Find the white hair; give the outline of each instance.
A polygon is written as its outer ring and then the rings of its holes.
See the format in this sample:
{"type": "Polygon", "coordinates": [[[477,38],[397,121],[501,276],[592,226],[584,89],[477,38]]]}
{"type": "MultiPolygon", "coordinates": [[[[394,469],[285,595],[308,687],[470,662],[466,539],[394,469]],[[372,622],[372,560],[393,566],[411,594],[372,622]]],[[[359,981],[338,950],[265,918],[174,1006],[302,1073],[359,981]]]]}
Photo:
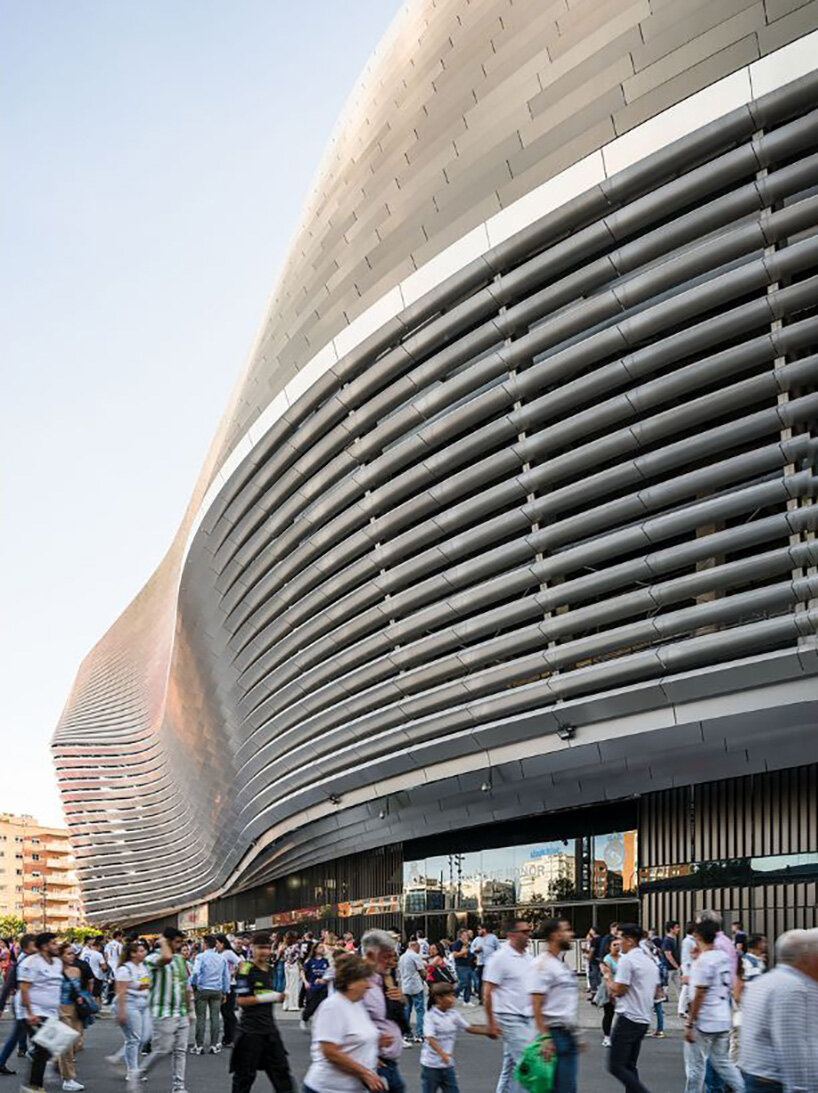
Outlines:
{"type": "Polygon", "coordinates": [[[798,965],[818,951],[818,928],[811,929],[794,929],[786,932],[777,939],[775,947],[776,958],[779,963],[791,965],[798,965]]]}
{"type": "Polygon", "coordinates": [[[721,930],[723,924],[723,920],[720,913],[711,909],[703,909],[698,914],[696,919],[700,922],[708,921],[712,922],[716,925],[717,929],[721,930]]]}
{"type": "Polygon", "coordinates": [[[361,951],[365,953],[369,952],[385,950],[395,951],[396,947],[395,941],[391,934],[385,931],[378,929],[371,929],[364,934],[361,941],[361,951]]]}

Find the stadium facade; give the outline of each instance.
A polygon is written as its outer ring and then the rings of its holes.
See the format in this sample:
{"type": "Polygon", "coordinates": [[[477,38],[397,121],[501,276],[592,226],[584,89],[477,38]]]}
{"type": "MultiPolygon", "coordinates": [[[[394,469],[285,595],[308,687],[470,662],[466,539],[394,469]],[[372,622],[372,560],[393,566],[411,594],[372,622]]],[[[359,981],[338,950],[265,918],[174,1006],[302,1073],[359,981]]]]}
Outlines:
{"type": "Polygon", "coordinates": [[[156,926],[171,919],[188,925],[318,923],[358,930],[365,921],[448,933],[459,923],[568,908],[577,926],[640,914],[647,925],[711,904],[770,934],[787,925],[816,925],[818,866],[818,476],[818,10],[789,0],[417,2],[402,10],[370,61],[337,124],[254,346],[174,542],[156,574],[83,662],[52,745],[90,921],[156,926]]]}

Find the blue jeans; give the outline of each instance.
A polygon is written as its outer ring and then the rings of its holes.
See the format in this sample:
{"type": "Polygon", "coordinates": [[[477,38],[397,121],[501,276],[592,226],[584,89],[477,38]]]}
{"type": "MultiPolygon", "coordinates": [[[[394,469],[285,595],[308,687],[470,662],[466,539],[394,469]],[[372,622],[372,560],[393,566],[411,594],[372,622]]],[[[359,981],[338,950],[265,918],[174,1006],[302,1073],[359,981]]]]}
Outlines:
{"type": "Polygon", "coordinates": [[[437,1093],[438,1089],[445,1093],[460,1093],[454,1067],[433,1067],[421,1066],[421,1093],[437,1093]]]}
{"type": "Polygon", "coordinates": [[[387,1093],[406,1093],[406,1087],[402,1077],[399,1071],[397,1063],[393,1061],[379,1061],[376,1073],[387,1082],[387,1093]]]}
{"type": "Polygon", "coordinates": [[[121,1026],[124,1039],[124,1059],[127,1072],[134,1075],[139,1068],[139,1055],[141,1047],[148,1040],[150,1033],[150,1021],[147,1006],[139,1007],[129,1003],[126,1010],[127,1014],[127,1024],[121,1026]]]}
{"type": "Polygon", "coordinates": [[[16,1045],[22,1052],[26,1051],[28,1028],[27,1024],[25,1020],[14,1020],[10,1033],[0,1055],[0,1066],[5,1066],[16,1045]]]}
{"type": "Polygon", "coordinates": [[[578,1052],[577,1043],[573,1032],[566,1028],[556,1027],[549,1030],[555,1048],[557,1060],[554,1075],[553,1093],[576,1093],[577,1089],[578,1063],[578,1052]]]}
{"type": "Polygon", "coordinates": [[[780,1083],[772,1081],[759,1079],[752,1075],[742,1072],[745,1084],[745,1093],[784,1093],[784,1087],[780,1083]]]}
{"type": "Polygon", "coordinates": [[[656,1032],[664,1032],[664,1023],[663,1002],[656,1002],[654,1005],[654,1010],[656,1018],[656,1032]]]}
{"type": "Polygon", "coordinates": [[[723,1080],[715,1070],[710,1059],[708,1057],[705,1074],[705,1089],[706,1093],[725,1093],[725,1086],[723,1080]]]}
{"type": "Polygon", "coordinates": [[[458,983],[458,994],[466,1004],[471,1000],[472,981],[472,973],[470,967],[457,964],[456,967],[458,983]]]}
{"type": "Polygon", "coordinates": [[[744,1085],[740,1073],[730,1059],[729,1054],[730,1032],[707,1033],[697,1029],[693,1043],[685,1041],[683,1046],[686,1075],[685,1093],[700,1093],[705,1076],[707,1062],[711,1063],[714,1073],[736,1093],[744,1093],[744,1085]]]}
{"type": "Polygon", "coordinates": [[[423,1036],[424,1011],[424,995],[422,989],[419,993],[405,994],[406,1003],[405,1010],[407,1027],[411,1028],[411,1016],[413,1009],[416,1017],[416,1026],[415,1035],[419,1038],[423,1036]]]}
{"type": "Polygon", "coordinates": [[[512,1074],[526,1046],[533,1040],[535,1034],[533,1018],[505,1013],[497,1013],[496,1020],[502,1034],[503,1052],[503,1059],[500,1078],[496,1093],[522,1093],[521,1087],[512,1074]]]}

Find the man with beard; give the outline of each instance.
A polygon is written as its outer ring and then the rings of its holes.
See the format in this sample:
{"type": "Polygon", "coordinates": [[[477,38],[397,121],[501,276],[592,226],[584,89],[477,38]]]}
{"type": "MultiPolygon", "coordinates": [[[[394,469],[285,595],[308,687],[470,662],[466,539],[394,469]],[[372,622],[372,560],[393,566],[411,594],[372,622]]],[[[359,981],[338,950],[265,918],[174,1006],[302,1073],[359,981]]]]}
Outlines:
{"type": "Polygon", "coordinates": [[[549,919],[543,924],[542,932],[546,945],[545,950],[533,962],[529,978],[533,1015],[537,1032],[550,1037],[544,1042],[543,1053],[546,1058],[556,1054],[556,1064],[554,1075],[553,1093],[576,1093],[579,1049],[576,1032],[578,1021],[578,994],[576,973],[563,961],[564,953],[570,949],[574,936],[571,924],[565,919],[549,919]]]}

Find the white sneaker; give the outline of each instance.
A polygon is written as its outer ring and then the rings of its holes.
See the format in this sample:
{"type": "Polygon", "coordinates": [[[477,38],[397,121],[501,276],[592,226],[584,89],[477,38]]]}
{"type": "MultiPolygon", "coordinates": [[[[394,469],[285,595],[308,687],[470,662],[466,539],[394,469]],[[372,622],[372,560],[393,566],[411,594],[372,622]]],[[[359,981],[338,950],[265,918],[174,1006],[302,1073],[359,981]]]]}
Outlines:
{"type": "Polygon", "coordinates": [[[603,1047],[609,1048],[611,1045],[611,1041],[609,1037],[603,1037],[602,1044],[603,1047]]]}
{"type": "Polygon", "coordinates": [[[62,1089],[65,1093],[78,1093],[85,1088],[84,1085],[73,1079],[63,1080],[62,1089]]]}
{"type": "Polygon", "coordinates": [[[217,1045],[212,1045],[209,1049],[209,1053],[214,1054],[220,1054],[222,1049],[220,1044],[217,1045]]]}
{"type": "Polygon", "coordinates": [[[409,1048],[414,1046],[414,1040],[410,1037],[404,1036],[402,1041],[405,1048],[409,1048]]]}

